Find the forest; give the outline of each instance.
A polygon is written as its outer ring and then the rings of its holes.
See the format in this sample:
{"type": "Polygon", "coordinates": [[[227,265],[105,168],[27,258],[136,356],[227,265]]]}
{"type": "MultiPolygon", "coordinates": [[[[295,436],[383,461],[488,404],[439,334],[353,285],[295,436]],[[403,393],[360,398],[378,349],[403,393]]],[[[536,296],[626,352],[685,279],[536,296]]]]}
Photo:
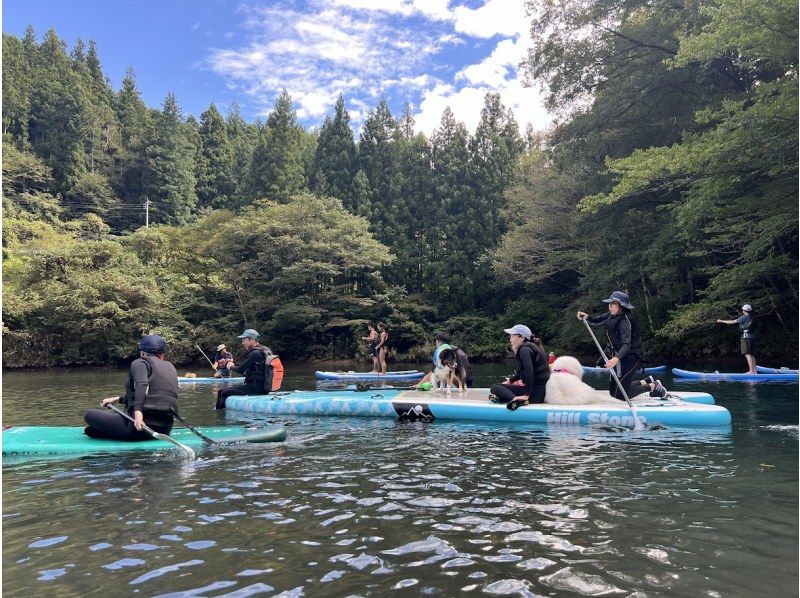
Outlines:
{"type": "Polygon", "coordinates": [[[121,363],[132,355],[141,334],[163,334],[176,364],[202,360],[194,345],[232,344],[242,328],[256,328],[284,359],[352,359],[366,355],[365,323],[378,320],[388,322],[393,360],[428,360],[436,330],[445,330],[476,359],[498,359],[507,354],[506,326],[524,322],[555,352],[592,355],[592,346],[574,311],[602,312],[604,298],[617,289],[630,293],[649,358],[708,358],[738,354],[737,330],[714,321],[736,316],[742,303],[753,304],[758,322],[758,358],[796,361],[798,349],[798,17],[796,1],[704,0],[677,3],[666,0],[530,0],[532,52],[521,66],[530,84],[541,86],[555,122],[545,131],[523,130],[496,93],[487,93],[474,133],[446,109],[432,134],[417,133],[411,104],[398,115],[380,98],[357,132],[351,125],[346,96],[340,98],[322,124],[310,131],[299,124],[289,92],[279,93],[266,120],[246,123],[235,104],[223,115],[213,103],[197,118],[183,114],[177,97],[169,92],[159,107],[144,104],[132,66],[117,89],[103,72],[100,50],[92,39],[69,48],[54,30],[3,36],[2,144],[3,200],[3,365],[11,367],[121,363]]]}

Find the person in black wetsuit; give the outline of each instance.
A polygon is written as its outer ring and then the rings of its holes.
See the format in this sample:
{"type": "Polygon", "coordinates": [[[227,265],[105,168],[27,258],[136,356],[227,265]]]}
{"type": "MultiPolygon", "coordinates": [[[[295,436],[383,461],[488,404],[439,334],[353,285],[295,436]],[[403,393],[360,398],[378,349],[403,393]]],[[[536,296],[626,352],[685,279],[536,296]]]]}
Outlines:
{"type": "Polygon", "coordinates": [[[177,412],[178,402],[178,390],[177,373],[173,365],[165,360],[166,342],[162,337],[155,335],[144,336],[139,345],[140,356],[132,362],[125,387],[125,395],[117,397],[109,397],[100,402],[103,407],[117,401],[123,401],[125,410],[136,420],[132,422],[121,415],[107,409],[90,409],[83,415],[87,426],[83,433],[93,438],[103,438],[130,441],[149,440],[153,437],[142,428],[143,423],[155,431],[165,434],[170,434],[173,424],[173,412],[177,412]]]}
{"type": "MultiPolygon", "coordinates": [[[[629,398],[650,390],[650,396],[664,398],[667,393],[660,381],[652,378],[634,383],[633,375],[639,367],[643,352],[643,347],[636,319],[630,314],[634,308],[627,293],[615,290],[609,298],[603,300],[608,306],[608,312],[600,316],[591,316],[581,311],[576,312],[578,319],[583,320],[594,326],[603,325],[606,332],[606,337],[611,347],[612,355],[606,365],[608,369],[614,368],[625,392],[629,398]]],[[[624,400],[622,392],[613,377],[611,377],[609,392],[615,399],[624,400]]]]}
{"type": "Polygon", "coordinates": [[[267,364],[268,357],[272,355],[271,349],[259,343],[259,333],[253,329],[246,329],[243,334],[238,336],[246,350],[245,360],[238,366],[234,365],[233,360],[228,361],[228,369],[233,372],[242,373],[245,377],[245,383],[227,387],[218,391],[215,409],[224,409],[227,397],[236,395],[240,396],[268,394],[272,387],[272,371],[267,364]]]}
{"type": "Polygon", "coordinates": [[[525,403],[544,403],[546,383],[550,375],[547,357],[540,347],[531,342],[532,332],[526,325],[518,324],[503,331],[509,335],[509,342],[514,353],[517,366],[515,373],[511,376],[507,377],[503,383],[493,385],[490,389],[490,397],[493,402],[508,403],[517,399],[525,403]],[[519,379],[524,384],[520,385],[511,384],[519,379]]]}

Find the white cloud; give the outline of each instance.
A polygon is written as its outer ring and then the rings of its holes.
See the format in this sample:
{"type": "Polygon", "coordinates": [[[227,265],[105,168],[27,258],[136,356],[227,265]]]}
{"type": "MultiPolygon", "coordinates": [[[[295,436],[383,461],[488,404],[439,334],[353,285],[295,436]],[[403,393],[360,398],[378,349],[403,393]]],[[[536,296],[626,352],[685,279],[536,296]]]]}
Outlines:
{"type": "Polygon", "coordinates": [[[505,105],[513,109],[522,129],[530,121],[538,130],[550,123],[536,89],[523,88],[517,65],[525,58],[529,45],[529,22],[524,9],[524,0],[487,0],[481,7],[451,6],[454,0],[311,0],[303,12],[282,6],[298,6],[287,0],[265,8],[242,8],[247,35],[239,46],[213,49],[207,62],[214,71],[225,77],[233,90],[247,94],[262,117],[269,113],[280,90],[286,88],[294,99],[299,118],[311,126],[319,124],[330,113],[339,94],[343,94],[356,130],[380,97],[387,96],[396,108],[407,102],[418,106],[415,116],[419,130],[429,133],[438,127],[443,111],[448,105],[472,132],[479,120],[485,93],[499,92],[505,105]],[[464,58],[486,47],[492,37],[490,53],[465,64],[464,58]]]}
{"type": "Polygon", "coordinates": [[[490,38],[496,35],[509,36],[524,33],[528,30],[529,24],[525,11],[523,0],[487,0],[484,5],[477,9],[473,9],[463,6],[456,7],[453,12],[455,20],[455,31],[480,38],[490,38]]]}

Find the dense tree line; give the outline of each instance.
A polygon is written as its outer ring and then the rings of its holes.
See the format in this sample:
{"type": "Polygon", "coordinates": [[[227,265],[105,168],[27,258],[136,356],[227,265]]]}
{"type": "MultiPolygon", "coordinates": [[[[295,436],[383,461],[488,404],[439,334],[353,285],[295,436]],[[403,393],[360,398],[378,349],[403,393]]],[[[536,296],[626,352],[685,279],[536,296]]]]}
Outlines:
{"type": "Polygon", "coordinates": [[[514,116],[495,94],[487,94],[474,135],[447,108],[431,137],[416,132],[410,105],[397,118],[381,99],[355,135],[343,96],[317,131],[300,127],[288,92],[281,92],[265,122],[246,123],[234,103],[226,116],[212,103],[198,120],[184,116],[172,92],[158,109],[145,106],[130,68],[117,92],[103,74],[97,45],[78,41],[70,52],[52,29],[39,43],[31,28],[22,39],[4,34],[3,137],[3,327],[5,364],[108,363],[129,356],[133,337],[151,330],[167,335],[176,361],[195,359],[194,343],[209,346],[244,326],[259,327],[286,358],[343,358],[364,352],[358,338],[367,319],[387,319],[397,356],[423,357],[435,328],[447,328],[474,353],[490,357],[504,354],[503,324],[525,321],[558,350],[586,351],[585,338],[571,315],[576,307],[601,309],[598,300],[615,287],[630,291],[651,352],[669,356],[736,351],[731,332],[709,324],[747,300],[758,308],[764,352],[794,359],[797,345],[797,17],[788,1],[757,5],[745,0],[723,0],[676,6],[667,2],[614,1],[542,0],[530,3],[535,51],[524,65],[532,80],[545,84],[548,106],[561,117],[546,135],[521,134],[514,116]],[[150,206],[150,228],[144,229],[144,202],[150,206]]]}

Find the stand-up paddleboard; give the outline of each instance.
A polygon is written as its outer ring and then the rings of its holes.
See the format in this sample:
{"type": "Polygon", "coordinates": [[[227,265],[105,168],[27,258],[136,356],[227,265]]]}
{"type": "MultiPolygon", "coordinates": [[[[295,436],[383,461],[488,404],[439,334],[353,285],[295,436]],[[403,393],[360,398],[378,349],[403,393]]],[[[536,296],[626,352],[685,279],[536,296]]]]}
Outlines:
{"type": "Polygon", "coordinates": [[[211,377],[188,377],[178,376],[178,383],[204,383],[209,384],[213,383],[217,384],[238,383],[244,383],[245,378],[241,376],[231,377],[223,377],[219,378],[211,377]]]}
{"type": "MultiPolygon", "coordinates": [[[[90,438],[83,433],[84,427],[72,426],[12,426],[2,431],[2,453],[3,457],[20,456],[33,456],[69,454],[117,453],[134,451],[179,450],[175,445],[163,440],[151,440],[132,442],[90,438]]],[[[286,430],[280,426],[271,426],[254,428],[242,426],[208,426],[195,428],[202,433],[221,444],[280,442],[286,439],[286,430]]],[[[205,444],[203,440],[187,428],[173,428],[169,436],[182,444],[197,448],[205,444]]]]}
{"type": "Polygon", "coordinates": [[[756,369],[759,374],[794,374],[796,375],[800,373],[800,370],[787,368],[786,367],[776,368],[765,367],[761,366],[757,366],[756,369]]]}
{"type": "Polygon", "coordinates": [[[725,381],[752,382],[787,381],[798,381],[798,373],[760,373],[756,374],[742,373],[699,372],[673,368],[672,372],[675,377],[687,379],[691,379],[725,381]]]}
{"type": "MultiPolygon", "coordinates": [[[[643,368],[639,368],[634,372],[637,374],[652,374],[665,373],[667,369],[667,365],[663,365],[659,366],[649,367],[643,368]]],[[[583,366],[584,373],[608,373],[608,368],[603,367],[591,366],[583,366]]]]}
{"type": "Polygon", "coordinates": [[[379,381],[383,380],[394,381],[415,381],[420,379],[426,374],[417,370],[408,370],[404,371],[388,372],[385,374],[380,374],[372,372],[358,372],[350,371],[346,372],[318,371],[315,372],[315,378],[323,380],[358,381],[379,381]]]}
{"type": "MultiPolygon", "coordinates": [[[[226,399],[226,409],[272,415],[385,417],[397,419],[493,421],[536,423],[558,425],[570,424],[581,425],[603,424],[633,426],[633,417],[626,403],[609,398],[607,402],[586,406],[542,404],[531,404],[512,411],[503,404],[491,403],[488,389],[471,389],[463,394],[453,393],[448,397],[445,393],[402,390],[355,392],[298,391],[276,396],[233,396],[226,399]]],[[[707,393],[693,393],[675,392],[666,400],[645,397],[632,399],[638,415],[650,423],[679,426],[718,426],[730,424],[731,418],[726,408],[712,404],[714,398],[707,393]],[[707,402],[690,402],[677,397],[707,402]]]]}

